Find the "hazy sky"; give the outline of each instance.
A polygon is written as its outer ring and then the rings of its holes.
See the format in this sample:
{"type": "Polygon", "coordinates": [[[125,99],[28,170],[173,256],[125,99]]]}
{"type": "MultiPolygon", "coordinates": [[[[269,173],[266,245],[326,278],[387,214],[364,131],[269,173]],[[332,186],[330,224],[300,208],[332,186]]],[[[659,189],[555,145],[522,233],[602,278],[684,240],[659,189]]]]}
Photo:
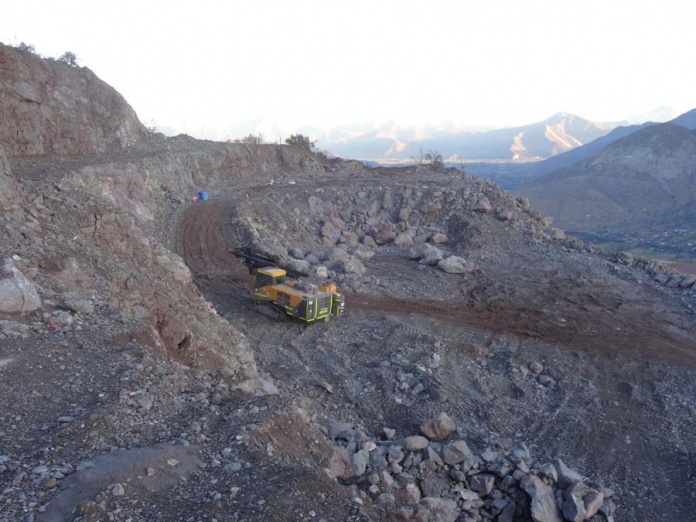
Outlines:
{"type": "Polygon", "coordinates": [[[3,3],[0,12],[0,41],[11,45],[23,41],[33,44],[39,54],[56,57],[68,50],[76,53],[80,62],[124,95],[142,120],[200,135],[220,138],[223,129],[236,129],[237,133],[268,129],[276,121],[286,133],[311,126],[323,128],[344,124],[395,120],[403,123],[448,122],[456,126],[508,126],[536,122],[562,110],[597,121],[616,121],[666,105],[682,112],[696,107],[696,70],[690,60],[696,45],[696,0],[460,0],[396,1],[378,0],[152,1],[23,0],[3,3]]]}

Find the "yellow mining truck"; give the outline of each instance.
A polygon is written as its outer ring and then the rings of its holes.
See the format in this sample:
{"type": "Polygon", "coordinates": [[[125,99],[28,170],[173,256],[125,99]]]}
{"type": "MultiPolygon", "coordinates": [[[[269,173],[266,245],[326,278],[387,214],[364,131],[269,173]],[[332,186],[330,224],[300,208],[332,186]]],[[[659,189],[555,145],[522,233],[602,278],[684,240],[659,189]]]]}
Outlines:
{"type": "Polygon", "coordinates": [[[317,284],[307,281],[308,275],[286,266],[280,266],[278,258],[244,248],[230,249],[233,255],[242,260],[251,274],[255,275],[254,288],[254,299],[259,308],[269,308],[280,321],[290,316],[308,324],[320,320],[328,321],[331,316],[338,316],[343,313],[345,305],[344,296],[338,292],[335,284],[330,282],[317,284]]]}

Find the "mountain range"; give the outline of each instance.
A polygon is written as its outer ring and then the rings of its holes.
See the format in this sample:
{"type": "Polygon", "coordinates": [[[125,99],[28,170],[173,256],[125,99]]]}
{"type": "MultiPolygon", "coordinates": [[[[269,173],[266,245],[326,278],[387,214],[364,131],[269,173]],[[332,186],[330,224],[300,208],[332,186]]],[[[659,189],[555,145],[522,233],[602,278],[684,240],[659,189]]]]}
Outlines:
{"type": "Polygon", "coordinates": [[[595,123],[570,113],[558,113],[543,121],[523,126],[477,132],[454,132],[450,130],[431,130],[427,131],[387,124],[367,130],[349,131],[342,130],[328,133],[319,140],[321,147],[339,156],[362,159],[383,160],[409,159],[418,156],[421,150],[435,150],[451,161],[468,159],[520,161],[538,160],[556,155],[583,145],[603,136],[619,125],[618,123],[595,123]]]}
{"type": "Polygon", "coordinates": [[[605,237],[616,239],[630,239],[635,243],[651,243],[669,247],[671,235],[680,244],[678,250],[686,250],[696,255],[696,249],[690,243],[696,244],[696,133],[696,109],[682,115],[668,123],[623,127],[589,144],[535,165],[543,171],[552,170],[519,186],[516,193],[530,198],[536,208],[554,217],[559,226],[574,231],[599,233],[605,237]],[[550,168],[557,165],[563,166],[557,170],[550,168]]]}

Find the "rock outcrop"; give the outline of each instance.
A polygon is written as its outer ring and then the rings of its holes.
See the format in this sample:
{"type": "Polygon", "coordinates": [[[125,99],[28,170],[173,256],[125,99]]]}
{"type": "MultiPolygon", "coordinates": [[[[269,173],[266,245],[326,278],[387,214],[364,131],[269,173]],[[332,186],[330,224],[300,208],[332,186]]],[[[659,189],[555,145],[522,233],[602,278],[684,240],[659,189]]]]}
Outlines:
{"type": "Polygon", "coordinates": [[[146,136],[145,128],[138,119],[134,111],[121,95],[86,67],[73,67],[61,61],[43,59],[31,53],[0,44],[0,114],[4,115],[0,121],[0,141],[10,156],[29,156],[49,154],[91,154],[124,149],[132,146],[146,136]]]}

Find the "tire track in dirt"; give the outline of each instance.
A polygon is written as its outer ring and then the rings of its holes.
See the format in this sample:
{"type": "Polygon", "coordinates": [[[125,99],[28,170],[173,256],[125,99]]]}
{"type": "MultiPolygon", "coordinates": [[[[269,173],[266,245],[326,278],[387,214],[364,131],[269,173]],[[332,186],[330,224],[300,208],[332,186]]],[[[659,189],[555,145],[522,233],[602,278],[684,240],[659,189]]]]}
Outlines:
{"type": "MultiPolygon", "coordinates": [[[[518,310],[511,308],[484,309],[478,310],[464,302],[452,301],[436,301],[424,299],[408,299],[362,294],[349,294],[346,301],[348,306],[379,313],[421,316],[446,324],[478,328],[497,334],[511,334],[518,337],[537,339],[548,343],[557,344],[570,348],[609,355],[628,355],[653,359],[661,359],[671,363],[687,365],[696,368],[696,344],[691,339],[666,331],[665,327],[646,315],[626,318],[604,310],[590,311],[585,310],[561,325],[541,312],[518,310]]],[[[509,307],[512,303],[503,303],[509,307]]]]}

